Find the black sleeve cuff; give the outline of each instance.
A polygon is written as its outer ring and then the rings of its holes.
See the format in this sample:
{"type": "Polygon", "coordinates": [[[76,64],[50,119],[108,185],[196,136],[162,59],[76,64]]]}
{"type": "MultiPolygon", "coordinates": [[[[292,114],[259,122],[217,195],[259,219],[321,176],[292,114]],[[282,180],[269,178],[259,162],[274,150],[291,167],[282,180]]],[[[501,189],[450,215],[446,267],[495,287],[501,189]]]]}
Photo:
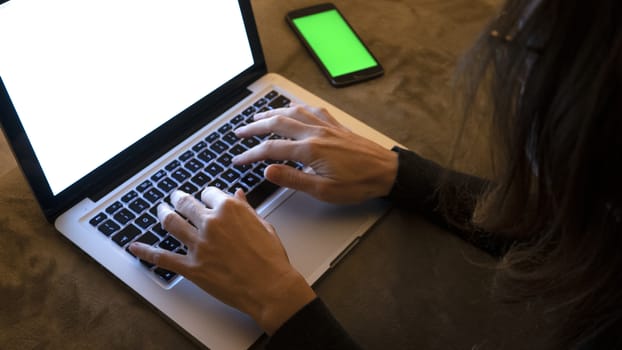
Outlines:
{"type": "Polygon", "coordinates": [[[300,310],[281,326],[270,339],[266,348],[269,350],[292,349],[304,350],[311,349],[319,349],[333,350],[342,349],[346,350],[361,349],[348,334],[333,316],[321,299],[316,298],[300,310]]]}
{"type": "Polygon", "coordinates": [[[481,231],[472,226],[471,219],[478,199],[491,183],[487,180],[470,175],[446,169],[436,163],[423,158],[411,151],[395,147],[392,150],[398,153],[398,171],[394,185],[387,198],[400,207],[418,211],[434,223],[443,227],[493,256],[498,257],[502,256],[509,248],[513,244],[514,240],[500,235],[481,231]],[[443,191],[443,203],[440,195],[441,187],[443,191]]]}

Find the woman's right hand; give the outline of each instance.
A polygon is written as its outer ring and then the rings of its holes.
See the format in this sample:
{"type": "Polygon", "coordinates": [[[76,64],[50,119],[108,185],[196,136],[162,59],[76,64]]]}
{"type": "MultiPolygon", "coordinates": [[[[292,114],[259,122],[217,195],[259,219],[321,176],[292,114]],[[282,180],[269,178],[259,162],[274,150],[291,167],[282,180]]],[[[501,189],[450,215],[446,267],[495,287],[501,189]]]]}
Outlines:
{"type": "Polygon", "coordinates": [[[305,192],[321,200],[336,203],[357,203],[372,198],[386,196],[390,191],[396,178],[398,165],[397,154],[351,131],[337,122],[325,109],[313,108],[305,106],[295,106],[255,114],[255,122],[235,130],[237,136],[243,138],[274,133],[288,139],[267,140],[234,158],[234,164],[244,164],[265,160],[289,160],[301,162],[312,169],[314,173],[307,173],[285,165],[273,164],[266,168],[264,176],[270,181],[278,185],[305,192]]]}

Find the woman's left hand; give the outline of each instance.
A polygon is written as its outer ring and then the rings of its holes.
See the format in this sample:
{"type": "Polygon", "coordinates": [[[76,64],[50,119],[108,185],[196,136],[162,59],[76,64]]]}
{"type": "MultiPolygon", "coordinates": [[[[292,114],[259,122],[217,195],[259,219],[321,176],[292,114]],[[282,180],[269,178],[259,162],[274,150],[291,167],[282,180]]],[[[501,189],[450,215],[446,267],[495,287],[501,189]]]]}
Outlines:
{"type": "Polygon", "coordinates": [[[188,248],[187,256],[134,242],[129,249],[138,257],[161,267],[181,274],[218,299],[248,314],[269,334],[273,333],[298,310],[315,298],[315,294],[303,278],[290,264],[286,253],[273,227],[258,216],[247,202],[243,192],[239,189],[233,197],[213,187],[208,187],[202,193],[201,202],[191,195],[176,190],[171,196],[171,201],[177,211],[188,218],[189,223],[165,204],[158,206],[158,216],[164,228],[184,243],[188,248]]]}

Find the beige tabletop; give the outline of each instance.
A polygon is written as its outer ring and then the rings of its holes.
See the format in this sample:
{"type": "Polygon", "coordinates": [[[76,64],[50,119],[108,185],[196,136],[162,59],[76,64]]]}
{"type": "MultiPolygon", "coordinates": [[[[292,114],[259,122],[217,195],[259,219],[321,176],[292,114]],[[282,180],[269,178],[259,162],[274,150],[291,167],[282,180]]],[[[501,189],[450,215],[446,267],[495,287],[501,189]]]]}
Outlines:
{"type": "MultiPolygon", "coordinates": [[[[451,77],[458,57],[467,48],[483,25],[495,12],[498,0],[334,0],[385,67],[386,74],[380,79],[341,89],[331,87],[287,26],[284,19],[286,11],[318,2],[305,0],[288,1],[256,0],[253,4],[269,70],[281,74],[426,157],[445,163],[455,149],[455,168],[478,174],[487,174],[486,134],[477,126],[466,127],[463,146],[454,148],[453,143],[461,120],[452,114],[451,77]]],[[[537,324],[521,305],[506,306],[489,296],[493,270],[487,267],[493,260],[480,251],[414,213],[395,208],[370,230],[364,239],[339,265],[316,284],[315,289],[350,333],[363,347],[373,349],[521,349],[534,347],[537,342],[537,324]]],[[[4,139],[0,137],[0,305],[0,349],[193,349],[197,346],[121,283],[58,234],[42,215],[4,139]]]]}

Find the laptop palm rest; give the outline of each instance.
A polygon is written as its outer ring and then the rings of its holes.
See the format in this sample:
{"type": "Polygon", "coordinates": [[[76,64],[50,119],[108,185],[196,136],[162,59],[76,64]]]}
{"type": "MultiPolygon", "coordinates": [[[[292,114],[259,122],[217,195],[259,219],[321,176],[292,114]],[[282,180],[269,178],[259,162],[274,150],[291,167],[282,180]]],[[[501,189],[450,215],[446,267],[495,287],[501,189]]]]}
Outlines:
{"type": "Polygon", "coordinates": [[[319,201],[302,192],[296,192],[276,210],[272,211],[266,218],[275,228],[288,254],[291,263],[306,279],[310,283],[314,283],[330,268],[332,263],[367,231],[387,209],[388,204],[381,200],[375,200],[356,205],[334,205],[319,201]]]}

